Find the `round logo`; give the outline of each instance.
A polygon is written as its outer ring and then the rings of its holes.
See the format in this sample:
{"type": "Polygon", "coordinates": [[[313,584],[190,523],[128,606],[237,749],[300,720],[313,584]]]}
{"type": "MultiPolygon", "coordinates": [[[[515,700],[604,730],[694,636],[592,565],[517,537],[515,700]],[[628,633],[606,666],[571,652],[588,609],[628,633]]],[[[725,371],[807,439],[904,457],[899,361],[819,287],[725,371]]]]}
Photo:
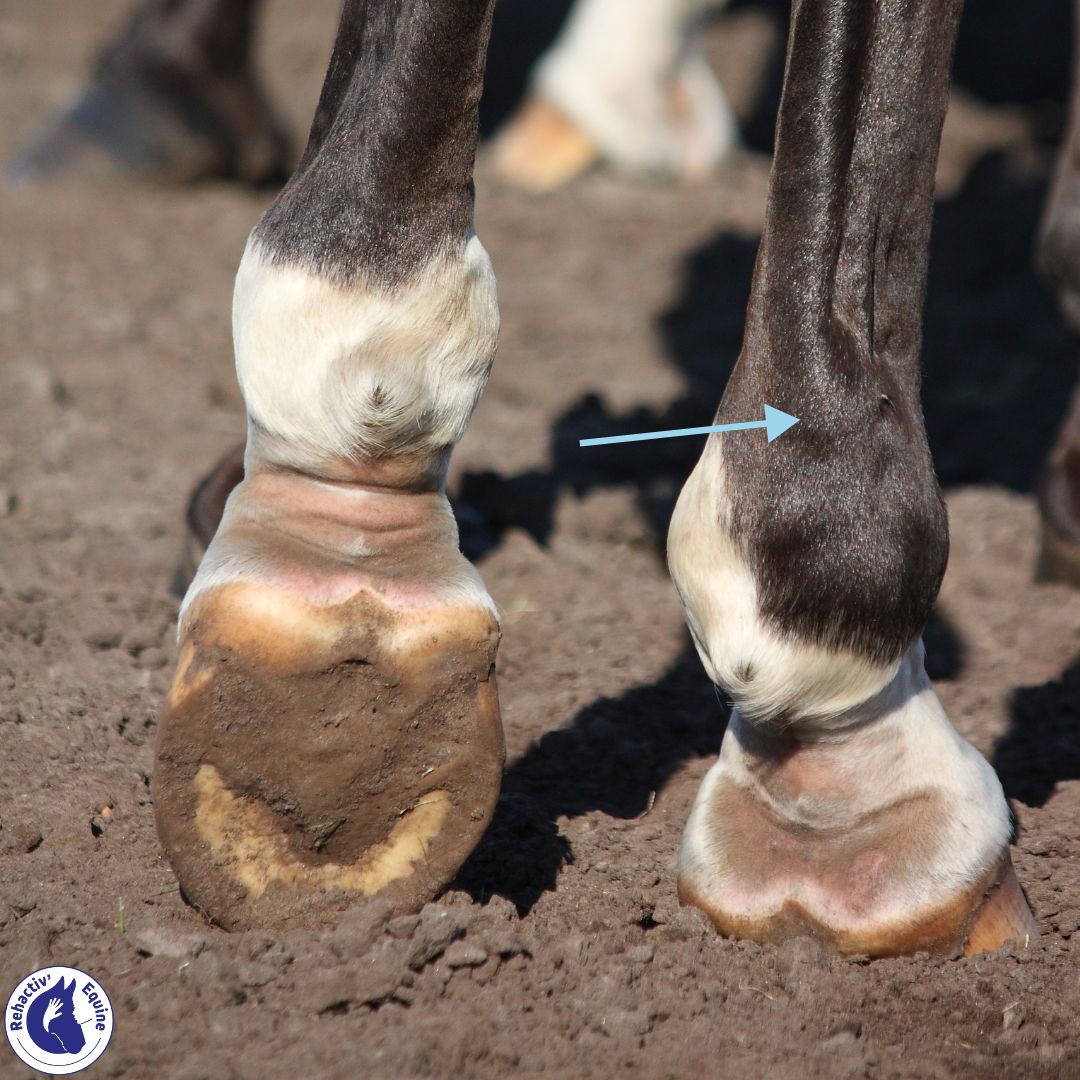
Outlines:
{"type": "Polygon", "coordinates": [[[93,978],[79,969],[61,966],[50,966],[31,973],[14,990],[8,999],[4,1016],[4,1027],[8,1040],[16,1054],[24,1064],[46,1075],[66,1075],[82,1071],[100,1058],[111,1039],[114,1022],[113,1009],[107,993],[93,978]]]}

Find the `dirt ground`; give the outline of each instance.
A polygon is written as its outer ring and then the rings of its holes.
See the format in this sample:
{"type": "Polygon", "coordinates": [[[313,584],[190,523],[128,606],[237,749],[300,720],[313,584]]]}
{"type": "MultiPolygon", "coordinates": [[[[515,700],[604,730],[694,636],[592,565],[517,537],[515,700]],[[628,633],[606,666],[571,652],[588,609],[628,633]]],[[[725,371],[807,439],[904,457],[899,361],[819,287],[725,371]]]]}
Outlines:
{"type": "MultiPolygon", "coordinates": [[[[505,616],[499,675],[510,760],[493,828],[440,903],[388,924],[379,909],[355,911],[334,931],[224,934],[184,904],[154,835],[149,777],[156,715],[173,668],[175,601],[168,593],[188,487],[243,431],[229,341],[230,284],[246,235],[271,195],[213,182],[185,190],[66,188],[0,197],[0,993],[49,961],[87,969],[110,991],[118,1019],[113,1045],[87,1076],[199,1080],[374,1077],[1080,1077],[1080,993],[1074,944],[1080,935],[1080,594],[1034,581],[1038,544],[1032,482],[1075,379],[1077,351],[1030,271],[1031,242],[1063,111],[1069,29],[1065,3],[1038,5],[1038,17],[986,0],[965,26],[943,156],[927,317],[927,418],[952,521],[952,560],[927,642],[939,693],[956,727],[996,764],[1020,822],[1014,857],[1043,934],[1028,952],[966,959],[831,960],[806,940],[777,949],[720,939],[675,901],[674,856],[693,795],[719,744],[725,717],[690,648],[661,554],[671,502],[700,448],[696,439],[581,452],[576,440],[588,435],[707,423],[739,344],[749,276],[762,218],[781,26],[775,10],[743,3],[716,21],[710,48],[746,128],[749,151],[714,183],[678,190],[595,175],[556,196],[533,200],[502,188],[480,167],[478,228],[499,274],[504,333],[494,378],[456,457],[451,483],[465,543],[505,616]]],[[[69,94],[95,40],[122,12],[126,0],[0,0],[0,155],[6,156],[43,108],[69,94]]],[[[261,66],[297,133],[306,128],[331,40],[336,0],[270,0],[261,66]]],[[[554,16],[543,4],[508,0],[500,10],[486,123],[496,121],[521,83],[521,54],[539,48],[554,16]]],[[[0,1047],[0,1077],[29,1075],[0,1047]]]]}

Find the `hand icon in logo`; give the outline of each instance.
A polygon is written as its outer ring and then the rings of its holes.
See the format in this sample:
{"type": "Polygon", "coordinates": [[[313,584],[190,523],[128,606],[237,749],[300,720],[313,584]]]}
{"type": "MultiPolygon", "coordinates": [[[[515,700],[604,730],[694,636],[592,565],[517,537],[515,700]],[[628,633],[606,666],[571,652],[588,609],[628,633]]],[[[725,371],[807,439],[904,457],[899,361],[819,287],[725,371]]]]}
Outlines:
{"type": "Polygon", "coordinates": [[[62,1003],[60,998],[51,998],[48,1003],[45,1011],[43,1015],[43,1025],[44,1030],[49,1031],[51,1023],[62,1013],[62,1003]]]}

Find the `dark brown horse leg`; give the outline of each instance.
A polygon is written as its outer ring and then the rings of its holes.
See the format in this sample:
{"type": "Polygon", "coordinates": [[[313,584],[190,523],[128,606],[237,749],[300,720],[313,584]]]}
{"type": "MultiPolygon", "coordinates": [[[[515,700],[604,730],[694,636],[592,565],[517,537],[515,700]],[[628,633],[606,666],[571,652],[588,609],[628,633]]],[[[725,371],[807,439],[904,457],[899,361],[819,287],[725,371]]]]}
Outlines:
{"type": "Polygon", "coordinates": [[[736,704],[717,763],[701,785],[678,860],[680,896],[705,910],[723,933],[771,941],[807,933],[835,952],[873,954],[991,950],[1010,937],[1022,945],[1036,930],[1009,861],[1010,813],[992,767],[951,728],[925,672],[920,637],[947,562],[947,522],[927,443],[920,402],[920,344],[935,166],[960,0],[795,0],[764,237],[759,251],[743,349],[718,412],[721,423],[759,417],[765,402],[800,418],[799,424],[770,445],[761,432],[712,436],[678,503],[669,538],[670,563],[702,659],[736,704]]]}
{"type": "Polygon", "coordinates": [[[253,28],[260,0],[141,0],[120,32],[102,49],[85,83],[71,103],[43,121],[6,169],[9,182],[23,184],[64,177],[131,177],[177,182],[211,176],[232,177],[255,183],[285,178],[288,160],[287,139],[255,77],[252,65],[253,28]]]}
{"type": "Polygon", "coordinates": [[[175,595],[182,598],[192,581],[199,565],[221,521],[227,500],[232,491],[243,479],[245,444],[241,443],[231,448],[196,485],[189,499],[185,517],[185,532],[182,551],[169,588],[175,595]]]}
{"type": "MultiPolygon", "coordinates": [[[[378,895],[402,911],[417,909],[448,883],[487,827],[500,785],[503,750],[493,667],[499,632],[493,604],[477,574],[458,551],[456,526],[443,490],[448,461],[487,379],[497,340],[498,316],[491,265],[472,227],[472,166],[492,0],[347,0],[308,146],[299,167],[251,235],[237,278],[233,309],[237,368],[249,418],[244,479],[234,488],[180,612],[180,664],[160,719],[154,792],[158,831],[186,895],[223,926],[274,926],[332,921],[346,905],[378,895]]],[[[235,461],[202,491],[208,519],[235,475],[235,461]]]]}

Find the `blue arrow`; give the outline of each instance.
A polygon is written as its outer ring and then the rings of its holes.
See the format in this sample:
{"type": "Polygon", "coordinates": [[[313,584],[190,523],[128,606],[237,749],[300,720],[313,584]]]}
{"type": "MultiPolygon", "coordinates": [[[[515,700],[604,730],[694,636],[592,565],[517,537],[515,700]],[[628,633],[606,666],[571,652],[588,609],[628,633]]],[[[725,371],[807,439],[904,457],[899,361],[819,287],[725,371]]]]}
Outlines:
{"type": "Polygon", "coordinates": [[[765,428],[769,444],[799,421],[800,419],[765,404],[764,409],[765,419],[758,421],[733,423],[700,427],[677,429],[579,440],[580,447],[633,442],[734,431],[765,428]]]}

